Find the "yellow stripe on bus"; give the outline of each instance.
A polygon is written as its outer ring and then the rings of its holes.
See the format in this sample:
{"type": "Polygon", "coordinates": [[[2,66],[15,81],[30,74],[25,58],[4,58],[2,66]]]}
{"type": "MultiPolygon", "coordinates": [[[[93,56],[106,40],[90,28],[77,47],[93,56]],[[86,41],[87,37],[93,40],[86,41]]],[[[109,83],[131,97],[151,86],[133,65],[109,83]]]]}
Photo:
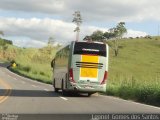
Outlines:
{"type": "MultiPolygon", "coordinates": [[[[80,68],[80,77],[95,78],[97,78],[98,74],[98,69],[96,68],[80,68]]],[[[99,57],[97,56],[85,55],[81,55],[81,62],[87,62],[94,63],[98,63],[99,57]]]]}

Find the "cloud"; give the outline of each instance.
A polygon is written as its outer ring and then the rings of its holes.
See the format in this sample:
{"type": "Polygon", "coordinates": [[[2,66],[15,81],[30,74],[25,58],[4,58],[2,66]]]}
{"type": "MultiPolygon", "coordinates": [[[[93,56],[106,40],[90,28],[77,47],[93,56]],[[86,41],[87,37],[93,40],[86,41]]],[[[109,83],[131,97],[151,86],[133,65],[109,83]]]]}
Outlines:
{"type": "Polygon", "coordinates": [[[142,36],[143,37],[149,34],[145,33],[147,32],[138,31],[130,29],[128,31],[127,29],[127,34],[123,36],[126,37],[133,37],[133,38],[137,37],[141,37],[142,36]]]}
{"type": "Polygon", "coordinates": [[[87,0],[75,0],[77,1],[69,0],[29,0],[25,1],[19,0],[1,0],[0,3],[0,9],[5,11],[22,12],[33,14],[38,13],[42,14],[46,14],[50,17],[54,17],[55,15],[63,19],[71,20],[72,18],[72,13],[76,10],[80,10],[84,19],[84,21],[88,22],[95,21],[100,21],[104,22],[109,21],[113,21],[118,22],[116,21],[135,22],[147,20],[160,20],[160,16],[159,11],[160,13],[160,6],[159,8],[160,1],[158,0],[152,0],[154,1],[146,0],[141,0],[137,2],[136,0],[99,0],[101,1],[95,0],[91,0],[93,1],[87,0]]]}
{"type": "Polygon", "coordinates": [[[32,12],[39,12],[52,14],[57,13],[63,11],[64,11],[64,5],[62,0],[44,0],[46,1],[42,0],[29,0],[25,1],[19,0],[11,0],[13,1],[7,0],[1,0],[0,3],[0,9],[4,10],[8,10],[13,11],[11,10],[17,11],[32,12]]]}
{"type": "MultiPolygon", "coordinates": [[[[73,32],[76,26],[73,23],[65,22],[61,20],[56,20],[48,18],[43,19],[35,18],[23,19],[25,18],[2,18],[1,16],[0,21],[0,30],[3,30],[6,37],[10,38],[8,39],[13,39],[13,43],[18,46],[29,47],[42,47],[46,45],[47,45],[48,39],[49,37],[53,37],[56,43],[57,42],[63,44],[69,43],[71,41],[75,40],[76,33],[73,32]]],[[[82,40],[86,35],[90,35],[94,32],[92,31],[101,30],[104,32],[108,30],[108,28],[99,27],[93,26],[83,25],[82,27],[81,25],[80,40],[82,40]]],[[[145,32],[130,30],[128,30],[128,34],[126,35],[133,37],[138,36],[142,36],[147,34],[145,32]]]]}
{"type": "MultiPolygon", "coordinates": [[[[38,41],[47,42],[49,37],[53,37],[55,40],[56,41],[62,43],[67,43],[67,42],[75,40],[75,35],[77,34],[73,32],[76,26],[72,23],[65,22],[60,20],[56,20],[47,18],[43,19],[33,18],[28,19],[18,18],[0,18],[0,29],[3,30],[6,36],[16,36],[23,37],[23,39],[32,39],[38,41]]],[[[94,31],[99,29],[104,31],[108,29],[92,26],[82,26],[80,35],[81,39],[83,39],[85,35],[89,35],[94,31]]]]}
{"type": "Polygon", "coordinates": [[[33,40],[29,39],[31,40],[26,39],[28,40],[24,39],[15,39],[17,40],[13,40],[13,44],[19,47],[27,47],[40,48],[45,47],[47,44],[44,42],[39,41],[35,40],[31,39],[33,40]]]}
{"type": "Polygon", "coordinates": [[[47,18],[43,19],[33,18],[29,19],[17,18],[0,18],[0,29],[4,31],[4,33],[8,36],[12,36],[27,37],[31,39],[33,39],[39,41],[47,42],[48,38],[52,36],[53,37],[54,37],[56,41],[62,42],[65,40],[73,39],[74,34],[73,32],[75,25],[71,23],[64,22],[60,20],[56,20],[47,18]]]}

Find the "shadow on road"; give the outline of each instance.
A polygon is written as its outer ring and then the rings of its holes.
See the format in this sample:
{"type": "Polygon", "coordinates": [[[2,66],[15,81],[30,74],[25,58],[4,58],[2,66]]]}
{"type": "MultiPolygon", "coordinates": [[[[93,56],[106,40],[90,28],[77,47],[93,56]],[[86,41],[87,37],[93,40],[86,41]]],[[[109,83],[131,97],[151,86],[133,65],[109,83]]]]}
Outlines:
{"type": "MultiPolygon", "coordinates": [[[[11,94],[9,96],[14,97],[59,97],[59,95],[53,91],[49,91],[39,90],[25,90],[11,89],[11,94]]],[[[8,96],[6,93],[5,95],[4,92],[1,91],[5,91],[8,89],[0,89],[1,93],[0,91],[0,96],[8,96]]]]}
{"type": "MultiPolygon", "coordinates": [[[[57,93],[53,91],[36,90],[23,90],[15,89],[11,89],[11,93],[10,95],[6,94],[5,95],[5,91],[7,91],[7,89],[0,89],[0,96],[4,96],[17,97],[57,97],[62,96],[62,93],[61,92],[57,93]]],[[[85,94],[71,93],[67,93],[69,94],[65,95],[65,97],[89,97],[85,94]]]]}

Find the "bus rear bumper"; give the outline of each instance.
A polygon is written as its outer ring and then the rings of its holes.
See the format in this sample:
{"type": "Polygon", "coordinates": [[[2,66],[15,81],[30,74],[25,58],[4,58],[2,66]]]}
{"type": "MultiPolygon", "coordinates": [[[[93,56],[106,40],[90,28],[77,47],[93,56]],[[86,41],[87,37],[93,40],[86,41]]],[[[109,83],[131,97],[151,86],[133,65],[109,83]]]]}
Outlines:
{"type": "Polygon", "coordinates": [[[84,92],[106,92],[106,84],[100,85],[88,85],[84,84],[82,85],[72,84],[72,88],[71,86],[69,90],[71,91],[84,92]]]}

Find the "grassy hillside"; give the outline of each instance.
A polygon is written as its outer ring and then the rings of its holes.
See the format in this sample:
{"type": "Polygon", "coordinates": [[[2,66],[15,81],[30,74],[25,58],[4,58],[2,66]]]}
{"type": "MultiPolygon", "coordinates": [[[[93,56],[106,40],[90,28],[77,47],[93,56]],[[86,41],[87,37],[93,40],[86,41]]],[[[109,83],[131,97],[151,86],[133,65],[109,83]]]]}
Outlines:
{"type": "Polygon", "coordinates": [[[13,69],[15,71],[21,74],[36,80],[41,81],[47,83],[51,83],[52,70],[50,64],[50,63],[53,58],[55,54],[56,48],[49,49],[51,48],[48,47],[47,47],[39,49],[29,48],[22,50],[20,54],[15,58],[15,60],[18,65],[17,67],[13,69]]]}
{"type": "Polygon", "coordinates": [[[121,97],[125,99],[132,99],[136,101],[144,102],[150,104],[159,105],[160,107],[160,38],[156,38],[149,39],[145,39],[141,38],[132,40],[126,40],[120,41],[120,54],[116,57],[115,58],[112,50],[110,50],[109,67],[109,77],[107,89],[107,94],[121,97]]]}
{"type": "MultiPolygon", "coordinates": [[[[121,97],[125,99],[132,99],[132,100],[160,106],[160,37],[154,37],[151,39],[144,38],[134,39],[126,39],[119,41],[120,45],[120,49],[119,54],[116,58],[114,55],[114,51],[110,48],[109,61],[109,76],[107,88],[106,93],[109,95],[117,96],[121,97]]],[[[0,46],[0,60],[15,60],[19,67],[14,68],[13,70],[19,73],[32,78],[38,80],[48,83],[51,83],[51,79],[52,73],[50,65],[51,60],[55,54],[57,48],[52,48],[52,50],[47,47],[41,49],[29,48],[25,49],[14,47],[16,46],[9,45],[5,46],[0,46]]]]}
{"type": "Polygon", "coordinates": [[[8,60],[9,61],[14,59],[15,58],[17,53],[20,49],[12,45],[12,42],[8,40],[2,39],[0,37],[0,60],[3,61],[5,60],[6,62],[8,60]]]}
{"type": "Polygon", "coordinates": [[[0,38],[0,45],[3,46],[7,45],[8,44],[12,45],[13,44],[11,40],[8,40],[0,38]]]}
{"type": "Polygon", "coordinates": [[[45,47],[40,49],[34,48],[20,48],[9,44],[1,45],[0,43],[0,61],[14,61],[16,62],[18,66],[14,68],[11,68],[11,70],[17,72],[17,73],[33,79],[47,83],[51,83],[52,69],[51,71],[50,63],[55,54],[55,52],[57,48],[53,47],[45,47]]]}

